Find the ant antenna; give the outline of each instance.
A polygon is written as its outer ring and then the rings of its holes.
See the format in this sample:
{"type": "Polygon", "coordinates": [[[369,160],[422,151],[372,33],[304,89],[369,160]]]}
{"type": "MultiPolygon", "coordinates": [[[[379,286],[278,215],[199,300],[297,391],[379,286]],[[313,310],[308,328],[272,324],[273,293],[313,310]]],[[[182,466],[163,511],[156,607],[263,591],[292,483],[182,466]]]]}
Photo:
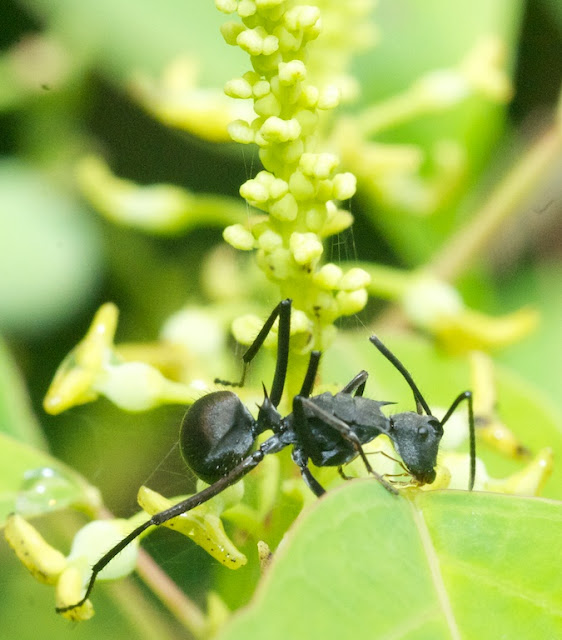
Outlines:
{"type": "Polygon", "coordinates": [[[376,335],[372,335],[369,339],[372,343],[391,363],[402,375],[410,387],[414,395],[418,412],[421,416],[421,412],[420,408],[422,408],[429,417],[433,414],[410,374],[398,359],[380,340],[376,335]]]}

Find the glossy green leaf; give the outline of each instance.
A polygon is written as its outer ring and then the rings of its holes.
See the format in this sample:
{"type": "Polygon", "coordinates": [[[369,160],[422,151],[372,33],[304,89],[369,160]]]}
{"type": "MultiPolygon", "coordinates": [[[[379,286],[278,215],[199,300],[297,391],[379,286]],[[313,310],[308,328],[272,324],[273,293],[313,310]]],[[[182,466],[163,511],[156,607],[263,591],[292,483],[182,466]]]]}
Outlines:
{"type": "Polygon", "coordinates": [[[309,640],[355,638],[418,640],[525,638],[562,638],[562,558],[558,552],[562,513],[562,504],[553,501],[482,493],[450,492],[414,492],[412,499],[392,496],[374,481],[357,481],[330,493],[301,517],[275,554],[275,560],[250,606],[219,636],[221,640],[305,638],[309,640]]]}
{"type": "Polygon", "coordinates": [[[77,473],[48,454],[18,441],[4,434],[0,434],[0,527],[4,524],[7,515],[15,511],[25,517],[38,515],[62,509],[72,505],[91,511],[95,510],[101,505],[98,490],[90,485],[77,473]]]}

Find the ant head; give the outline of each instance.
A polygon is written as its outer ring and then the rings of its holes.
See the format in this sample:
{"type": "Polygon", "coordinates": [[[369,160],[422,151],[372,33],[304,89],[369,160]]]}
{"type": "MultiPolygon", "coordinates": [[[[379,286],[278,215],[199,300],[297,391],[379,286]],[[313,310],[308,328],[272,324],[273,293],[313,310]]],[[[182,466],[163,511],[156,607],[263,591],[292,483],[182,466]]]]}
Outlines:
{"type": "Polygon", "coordinates": [[[430,484],[435,480],[436,474],[435,468],[440,441],[443,435],[443,428],[438,419],[431,415],[422,415],[412,412],[397,414],[389,418],[389,429],[388,434],[409,471],[417,482],[421,484],[430,484]]]}

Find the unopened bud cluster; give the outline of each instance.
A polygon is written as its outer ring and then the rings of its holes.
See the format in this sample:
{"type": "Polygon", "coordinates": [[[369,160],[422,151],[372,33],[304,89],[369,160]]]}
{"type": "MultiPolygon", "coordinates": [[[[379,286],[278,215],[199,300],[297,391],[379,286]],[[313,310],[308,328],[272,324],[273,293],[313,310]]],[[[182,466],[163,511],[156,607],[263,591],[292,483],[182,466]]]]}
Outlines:
{"type": "Polygon", "coordinates": [[[240,250],[257,250],[257,262],[268,278],[280,285],[282,295],[293,298],[295,306],[318,318],[323,325],[330,324],[337,316],[352,314],[360,310],[366,302],[367,273],[356,278],[355,270],[346,275],[333,264],[320,267],[323,251],[322,239],[346,229],[352,222],[352,216],[335,204],[354,196],[357,181],[352,173],[338,173],[339,159],[335,154],[316,151],[322,112],[339,106],[340,92],[336,85],[317,86],[313,83],[306,65],[308,44],[317,38],[321,31],[320,11],[317,6],[295,4],[286,0],[216,0],[217,8],[226,13],[237,13],[242,22],[227,22],[221,29],[227,44],[238,46],[250,55],[253,70],[228,82],[225,88],[227,95],[239,99],[251,99],[256,117],[250,122],[236,119],[228,129],[235,142],[257,144],[264,170],[242,185],[240,192],[249,204],[270,215],[227,227],[224,233],[225,240],[240,250]]]}

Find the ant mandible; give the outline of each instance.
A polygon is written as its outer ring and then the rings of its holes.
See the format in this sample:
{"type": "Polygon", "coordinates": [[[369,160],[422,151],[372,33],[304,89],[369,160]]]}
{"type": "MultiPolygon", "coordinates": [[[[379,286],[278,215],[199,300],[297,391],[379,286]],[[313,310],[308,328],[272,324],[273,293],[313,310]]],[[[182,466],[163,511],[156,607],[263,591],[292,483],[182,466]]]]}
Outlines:
{"type": "Polygon", "coordinates": [[[470,471],[469,490],[473,489],[475,473],[475,434],[471,391],[465,391],[457,397],[441,420],[432,415],[428,405],[405,367],[375,335],[371,336],[370,341],[402,375],[413,392],[417,412],[405,412],[386,417],[380,407],[390,403],[363,398],[368,373],[362,370],[335,395],[328,392],[311,397],[321,355],[319,351],[311,351],[307,370],[300,392],[292,399],[292,413],[283,417],[277,409],[281,399],[287,374],[290,338],[291,299],[279,303],[270,315],[252,344],[243,355],[244,369],[240,382],[235,383],[216,379],[216,383],[242,387],[248,366],[263,344],[275,321],[279,317],[277,356],[274,376],[269,395],[264,387],[264,398],[256,420],[234,392],[225,390],[210,393],[199,399],[189,408],[182,422],[179,440],[182,455],[189,468],[210,485],[198,493],[155,515],[135,529],[112,548],[93,565],[91,576],[82,599],[72,605],[56,609],[61,613],[81,606],[89,597],[98,574],[115,556],[149,527],[159,525],[204,503],[238,481],[253,469],[268,455],[292,445],[292,458],[300,469],[303,479],[317,497],[326,492],[308,468],[309,459],[315,466],[341,466],[360,456],[366,468],[390,493],[398,494],[397,490],[372,468],[362,447],[382,433],[390,438],[409,473],[418,485],[432,483],[436,476],[435,465],[444,425],[461,402],[466,399],[468,405],[470,440],[470,471]],[[252,452],[257,436],[269,429],[274,433],[252,452]]]}

